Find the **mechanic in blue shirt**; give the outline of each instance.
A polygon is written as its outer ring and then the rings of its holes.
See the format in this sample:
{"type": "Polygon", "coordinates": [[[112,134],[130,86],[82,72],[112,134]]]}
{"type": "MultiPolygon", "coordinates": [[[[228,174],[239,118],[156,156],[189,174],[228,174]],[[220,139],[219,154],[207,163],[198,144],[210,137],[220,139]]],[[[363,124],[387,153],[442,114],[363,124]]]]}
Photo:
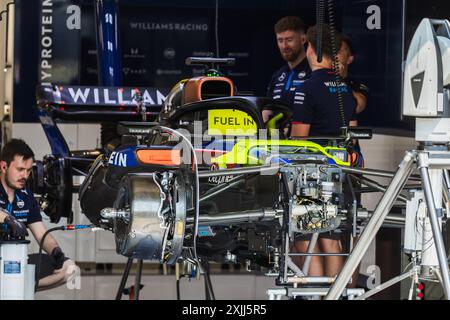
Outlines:
{"type": "MultiPolygon", "coordinates": [[[[320,63],[317,60],[317,55],[315,51],[315,39],[317,36],[316,27],[311,27],[308,31],[307,37],[308,41],[307,58],[312,70],[311,78],[295,91],[292,137],[302,137],[339,136],[340,132],[340,128],[344,126],[340,112],[338,100],[338,91],[342,92],[345,121],[345,125],[355,126],[356,122],[356,113],[357,103],[352,90],[344,81],[337,83],[335,73],[332,68],[332,58],[331,37],[329,27],[325,24],[322,32],[324,33],[322,47],[323,57],[320,63]]],[[[336,40],[340,43],[340,38],[336,40]]]]}
{"type": "MultiPolygon", "coordinates": [[[[268,87],[267,96],[272,99],[283,102],[293,108],[296,89],[301,86],[304,81],[310,76],[311,70],[306,57],[305,47],[306,39],[306,28],[304,22],[298,17],[292,16],[288,16],[279,20],[274,27],[278,47],[282,56],[283,60],[287,62],[283,67],[274,73],[268,87]]],[[[272,114],[270,111],[264,111],[263,114],[264,121],[267,122],[272,114]]]]}
{"type": "MultiPolygon", "coordinates": [[[[343,123],[338,101],[338,89],[342,93],[344,120],[346,125],[354,126],[357,103],[351,89],[344,82],[337,84],[335,73],[332,69],[332,59],[331,34],[328,26],[324,24],[322,43],[323,59],[319,63],[315,48],[317,36],[317,27],[311,27],[307,33],[308,48],[306,54],[312,70],[311,77],[295,92],[294,113],[292,124],[292,137],[303,137],[338,136],[343,123]]],[[[316,256],[312,259],[309,272],[309,276],[320,276],[335,277],[343,267],[343,258],[339,256],[328,256],[323,259],[316,256]]],[[[342,253],[341,238],[341,233],[322,233],[314,253],[342,253]]],[[[299,237],[293,246],[298,253],[307,253],[310,237],[299,237]]],[[[340,35],[339,39],[335,42],[340,43],[340,35]]]]}
{"type": "MultiPolygon", "coordinates": [[[[9,232],[9,240],[21,240],[28,236],[27,228],[29,229],[38,243],[39,243],[47,230],[42,220],[40,209],[32,192],[26,188],[26,183],[32,169],[34,158],[34,153],[30,148],[23,140],[13,139],[5,145],[1,153],[0,162],[0,223],[3,224],[3,230],[7,229],[9,232]]],[[[49,255],[42,255],[38,289],[42,290],[60,285],[68,280],[69,272],[69,267],[75,265],[72,261],[66,258],[59,245],[51,235],[47,235],[43,248],[49,255]]],[[[30,255],[28,264],[36,264],[38,260],[38,255],[30,255]]]]}

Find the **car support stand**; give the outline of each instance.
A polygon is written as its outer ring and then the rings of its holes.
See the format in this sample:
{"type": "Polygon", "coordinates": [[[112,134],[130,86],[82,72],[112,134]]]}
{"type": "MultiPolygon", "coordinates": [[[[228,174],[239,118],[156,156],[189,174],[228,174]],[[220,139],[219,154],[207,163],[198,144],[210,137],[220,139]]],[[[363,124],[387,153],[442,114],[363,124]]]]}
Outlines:
{"type": "MultiPolygon", "coordinates": [[[[361,261],[370,244],[374,239],[381,226],[410,176],[415,169],[419,167],[428,210],[428,215],[430,219],[436,252],[439,263],[441,277],[444,290],[447,299],[450,299],[450,277],[448,264],[440,224],[442,216],[442,192],[444,169],[450,169],[450,151],[443,153],[423,150],[418,152],[414,151],[407,152],[398,170],[387,191],[382,198],[376,210],[356,246],[353,252],[348,259],[342,271],[326,297],[327,300],[335,300],[339,298],[352,275],[361,261]],[[430,178],[430,173],[433,178],[430,178]]],[[[437,266],[427,266],[432,268],[433,272],[437,270],[437,266]]],[[[427,271],[422,269],[422,274],[427,271]]]]}
{"type": "Polygon", "coordinates": [[[124,270],[119,288],[116,295],[116,299],[114,300],[121,300],[125,287],[133,262],[134,259],[132,258],[128,258],[127,263],[124,270]]]}

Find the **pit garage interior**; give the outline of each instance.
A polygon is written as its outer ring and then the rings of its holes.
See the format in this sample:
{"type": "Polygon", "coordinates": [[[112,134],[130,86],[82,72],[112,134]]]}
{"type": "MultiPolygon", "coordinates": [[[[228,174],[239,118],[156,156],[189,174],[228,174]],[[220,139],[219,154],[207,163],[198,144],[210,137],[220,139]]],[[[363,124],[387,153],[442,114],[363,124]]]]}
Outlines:
{"type": "MultiPolygon", "coordinates": [[[[283,65],[273,28],[278,19],[287,16],[300,16],[309,27],[317,23],[317,12],[322,4],[325,15],[325,22],[329,22],[328,2],[333,2],[335,28],[352,39],[356,55],[350,70],[353,78],[370,88],[366,110],[358,116],[359,126],[372,130],[372,138],[359,140],[365,162],[364,168],[392,174],[371,177],[372,184],[362,196],[359,205],[367,215],[366,228],[370,217],[376,214],[401,163],[405,163],[405,152],[418,149],[418,126],[413,115],[403,115],[408,52],[414,35],[424,18],[438,24],[450,18],[450,4],[444,0],[362,1],[271,1],[197,0],[188,2],[172,0],[0,0],[0,94],[1,146],[14,138],[23,139],[35,153],[35,160],[42,163],[58,150],[44,129],[48,115],[56,122],[69,150],[103,150],[101,129],[109,115],[90,118],[63,116],[85,110],[95,114],[96,104],[104,106],[114,100],[113,96],[105,97],[105,90],[125,91],[143,87],[136,118],[124,118],[129,122],[156,123],[147,113],[155,105],[161,105],[180,80],[204,75],[204,65],[186,65],[187,57],[196,57],[202,61],[220,57],[225,61],[215,63],[203,62],[207,66],[220,67],[223,77],[233,81],[235,96],[266,97],[271,75],[283,65]],[[61,100],[42,103],[46,96],[45,88],[58,88],[61,100]],[[72,93],[72,105],[61,103],[64,92],[72,93]],[[115,23],[99,23],[103,16],[115,23]],[[110,77],[112,70],[121,76],[110,77]],[[234,66],[222,65],[233,60],[234,66]]],[[[192,271],[191,259],[180,253],[186,250],[179,248],[181,264],[167,263],[141,256],[135,257],[121,299],[136,299],[136,273],[142,260],[141,289],[137,297],[142,300],[210,299],[235,300],[295,299],[296,294],[287,295],[275,290],[282,288],[302,289],[302,285],[277,284],[277,275],[268,275],[269,269],[227,250],[224,261],[216,261],[212,256],[209,265],[209,284],[201,272],[192,271]]],[[[412,188],[400,194],[410,202],[393,199],[376,233],[366,240],[356,263],[359,274],[356,287],[365,289],[351,298],[356,298],[383,283],[404,274],[415,264],[418,269],[390,287],[367,298],[377,300],[446,299],[447,277],[439,272],[437,278],[416,281],[414,275],[422,275],[424,266],[410,257],[425,249],[405,253],[407,203],[413,202],[412,188]]],[[[40,300],[114,300],[131,257],[120,254],[115,233],[97,226],[94,230],[58,231],[51,233],[64,252],[79,268],[66,284],[52,289],[36,292],[31,299],[40,300]]],[[[443,247],[437,245],[434,269],[442,271],[442,256],[449,253],[447,224],[450,192],[448,149],[450,129],[443,129],[445,137],[438,141],[444,165],[438,167],[442,175],[438,208],[428,210],[437,213],[443,247]]],[[[80,206],[80,192],[87,175],[75,167],[69,204],[59,204],[50,217],[42,211],[43,222],[48,229],[69,224],[90,226],[92,222],[80,206]],[[65,206],[66,213],[60,218],[56,212],[65,206]]],[[[448,100],[445,59],[449,58],[448,52],[440,49],[439,61],[438,92],[432,88],[428,94],[448,100]]],[[[450,108],[447,100],[435,116],[446,126],[450,117],[450,108]]],[[[344,288],[338,277],[333,280],[335,298],[339,298],[344,288]]],[[[38,253],[39,245],[30,235],[28,253],[38,253]]],[[[115,165],[122,160],[110,153],[106,163],[115,165]]],[[[422,191],[418,170],[413,184],[422,191]]],[[[427,192],[421,192],[421,203],[426,203],[427,192]]],[[[316,293],[302,299],[321,299],[316,293]]],[[[48,201],[58,202],[58,191],[48,201]]],[[[118,112],[127,109],[115,101],[118,112]]],[[[40,204],[44,195],[34,191],[40,204]]],[[[99,193],[93,197],[99,199],[110,195],[99,193]]],[[[124,212],[114,208],[116,217],[124,212]]],[[[196,202],[194,193],[187,201],[196,202]]],[[[239,170],[238,165],[224,169],[239,170]]]]}

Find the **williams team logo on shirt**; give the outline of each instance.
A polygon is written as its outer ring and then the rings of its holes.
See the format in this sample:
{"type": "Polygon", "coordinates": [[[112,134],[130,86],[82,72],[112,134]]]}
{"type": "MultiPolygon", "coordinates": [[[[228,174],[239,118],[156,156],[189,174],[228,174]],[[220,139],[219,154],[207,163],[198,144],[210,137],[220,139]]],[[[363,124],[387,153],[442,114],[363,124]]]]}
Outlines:
{"type": "Polygon", "coordinates": [[[306,72],[303,71],[299,73],[298,76],[299,79],[303,79],[307,76],[306,72]]]}
{"type": "Polygon", "coordinates": [[[16,203],[19,209],[23,209],[25,205],[24,201],[22,200],[18,200],[17,203],[16,203]]]}
{"type": "Polygon", "coordinates": [[[339,87],[340,89],[338,91],[338,86],[337,82],[332,81],[330,82],[325,82],[324,85],[329,89],[330,93],[336,93],[339,91],[343,93],[349,93],[347,85],[344,83],[339,83],[339,87]]]}

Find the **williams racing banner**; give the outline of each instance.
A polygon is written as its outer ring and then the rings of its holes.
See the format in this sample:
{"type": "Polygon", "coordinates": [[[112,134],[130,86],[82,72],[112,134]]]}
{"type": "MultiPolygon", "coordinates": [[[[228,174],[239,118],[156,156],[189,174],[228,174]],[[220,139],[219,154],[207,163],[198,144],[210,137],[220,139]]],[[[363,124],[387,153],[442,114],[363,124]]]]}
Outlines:
{"type": "Polygon", "coordinates": [[[79,106],[80,108],[84,106],[134,106],[137,104],[136,100],[137,94],[141,95],[143,103],[147,106],[162,106],[169,90],[151,88],[119,87],[104,87],[82,86],[71,86],[55,85],[53,86],[40,86],[37,90],[37,97],[41,104],[50,104],[70,106],[79,106]]]}

